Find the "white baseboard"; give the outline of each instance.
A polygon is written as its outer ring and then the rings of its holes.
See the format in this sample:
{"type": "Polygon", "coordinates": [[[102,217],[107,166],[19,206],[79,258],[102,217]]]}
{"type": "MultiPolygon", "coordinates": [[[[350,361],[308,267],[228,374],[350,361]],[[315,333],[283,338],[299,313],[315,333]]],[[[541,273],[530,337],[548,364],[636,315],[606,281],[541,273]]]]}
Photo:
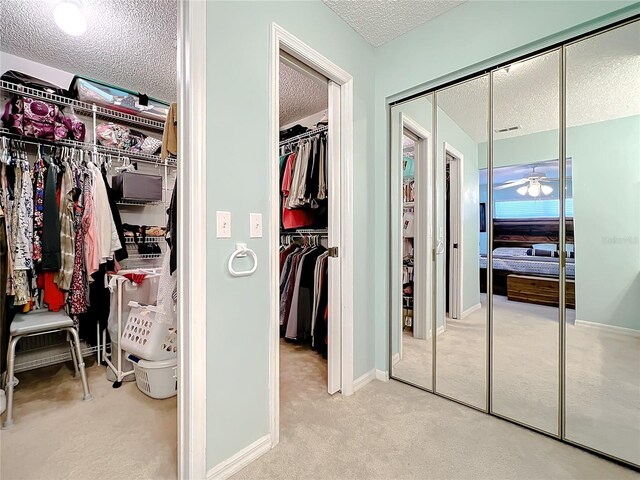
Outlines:
{"type": "Polygon", "coordinates": [[[240,451],[228,459],[220,463],[207,472],[207,480],[223,480],[230,477],[270,450],[272,444],[270,435],[265,435],[240,451]]]}
{"type": "Polygon", "coordinates": [[[376,370],[372,369],[354,381],[353,388],[354,392],[357,391],[363,387],[376,378],[376,370]]]}
{"type": "Polygon", "coordinates": [[[375,375],[377,380],[385,382],[389,381],[389,375],[388,371],[384,371],[377,369],[376,368],[375,375]]]}
{"type": "Polygon", "coordinates": [[[392,356],[392,365],[396,365],[401,359],[400,357],[400,353],[397,353],[392,356]]]}
{"type": "Polygon", "coordinates": [[[476,311],[482,308],[482,304],[480,302],[466,310],[462,312],[461,318],[464,318],[476,311]]]}
{"type": "Polygon", "coordinates": [[[446,324],[444,324],[437,328],[436,333],[437,336],[445,332],[446,330],[446,324]]]}
{"type": "Polygon", "coordinates": [[[637,330],[628,328],[605,324],[594,322],[587,321],[576,319],[574,324],[579,327],[581,326],[584,327],[597,329],[605,331],[612,333],[620,334],[640,338],[640,330],[637,330]]]}

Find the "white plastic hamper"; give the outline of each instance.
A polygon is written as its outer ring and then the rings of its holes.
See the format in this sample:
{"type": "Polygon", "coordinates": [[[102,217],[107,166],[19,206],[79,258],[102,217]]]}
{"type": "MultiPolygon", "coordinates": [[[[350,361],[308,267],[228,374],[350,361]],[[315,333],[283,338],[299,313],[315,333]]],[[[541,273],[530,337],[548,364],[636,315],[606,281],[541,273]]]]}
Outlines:
{"type": "Polygon", "coordinates": [[[164,399],[177,395],[177,358],[159,361],[146,361],[138,358],[132,355],[128,355],[128,359],[133,363],[135,373],[136,383],[140,391],[153,398],[158,399],[164,399]]]}
{"type": "Polygon", "coordinates": [[[155,361],[173,358],[177,357],[177,331],[173,322],[168,324],[162,308],[152,306],[143,306],[135,302],[130,302],[131,310],[126,325],[122,334],[120,345],[123,350],[145,360],[155,361]]]}

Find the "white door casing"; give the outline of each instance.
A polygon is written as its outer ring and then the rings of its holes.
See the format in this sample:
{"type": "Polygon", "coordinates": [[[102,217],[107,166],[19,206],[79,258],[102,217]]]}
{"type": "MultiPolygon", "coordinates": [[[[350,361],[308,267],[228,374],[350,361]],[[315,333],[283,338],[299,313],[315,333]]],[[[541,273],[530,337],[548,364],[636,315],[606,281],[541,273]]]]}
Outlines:
{"type": "Polygon", "coordinates": [[[431,332],[432,318],[432,308],[428,308],[433,281],[433,261],[431,253],[433,242],[432,224],[430,212],[434,211],[433,190],[431,133],[410,117],[400,111],[397,145],[398,151],[392,157],[392,164],[390,169],[391,187],[391,251],[393,252],[391,266],[391,302],[393,315],[399,317],[393,321],[398,324],[397,346],[391,349],[392,356],[391,367],[402,358],[402,328],[404,319],[402,313],[402,285],[403,233],[402,220],[403,214],[402,189],[403,182],[402,161],[403,132],[407,131],[416,138],[414,163],[415,173],[414,226],[414,310],[413,333],[416,338],[427,339],[431,332]]]}
{"type": "MultiPolygon", "coordinates": [[[[445,215],[450,215],[450,238],[446,239],[450,257],[449,286],[449,312],[450,318],[455,319],[461,318],[463,310],[462,300],[463,296],[463,249],[464,245],[463,226],[463,190],[462,186],[464,162],[464,157],[462,153],[444,141],[443,148],[443,156],[445,163],[451,157],[450,168],[450,205],[449,212],[445,212],[445,215]]],[[[446,316],[442,325],[446,325],[446,316]]]]}
{"type": "Polygon", "coordinates": [[[177,260],[179,265],[177,314],[178,330],[178,406],[177,410],[178,434],[178,479],[203,479],[206,475],[206,334],[207,307],[206,296],[200,295],[206,288],[207,273],[206,268],[206,202],[202,201],[206,194],[206,2],[189,0],[178,2],[178,19],[177,78],[179,111],[178,130],[177,218],[178,224],[177,260]],[[200,252],[196,261],[191,252],[200,252]]]}
{"type": "Polygon", "coordinates": [[[312,49],[278,25],[272,22],[271,40],[270,91],[271,156],[269,154],[271,175],[270,256],[270,355],[269,374],[270,396],[270,431],[272,447],[279,443],[279,343],[280,339],[279,312],[279,197],[280,193],[278,160],[279,134],[279,63],[281,50],[329,79],[328,183],[329,217],[329,246],[338,247],[339,258],[330,258],[328,277],[329,293],[328,355],[329,369],[328,392],[334,393],[340,390],[343,395],[351,395],[353,391],[353,297],[354,287],[353,256],[353,79],[349,74],[312,49]]]}

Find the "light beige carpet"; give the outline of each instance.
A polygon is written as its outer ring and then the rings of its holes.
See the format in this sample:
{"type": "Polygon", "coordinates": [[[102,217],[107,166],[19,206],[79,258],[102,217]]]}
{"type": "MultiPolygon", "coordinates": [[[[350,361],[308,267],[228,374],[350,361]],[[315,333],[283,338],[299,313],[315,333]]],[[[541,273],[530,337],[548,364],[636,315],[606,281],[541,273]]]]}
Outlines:
{"type": "Polygon", "coordinates": [[[177,428],[176,397],[164,400],[154,400],[140,392],[134,382],[125,382],[120,389],[113,389],[111,383],[105,379],[105,367],[97,366],[94,358],[87,360],[90,386],[94,399],[83,403],[81,381],[73,377],[70,364],[48,367],[18,374],[20,382],[15,392],[14,427],[0,432],[0,476],[3,480],[112,479],[175,479],[177,475],[177,428]]]}
{"type": "Polygon", "coordinates": [[[237,474],[236,479],[488,479],[593,479],[638,480],[637,473],[588,453],[528,430],[395,381],[381,382],[375,380],[350,397],[326,394],[326,362],[313,352],[284,344],[281,349],[281,425],[279,445],[237,474]]]}
{"type": "MultiPolygon", "coordinates": [[[[566,365],[566,438],[602,451],[640,464],[640,338],[634,336],[574,325],[573,310],[568,310],[566,365]]],[[[559,333],[556,308],[510,301],[503,297],[495,296],[494,329],[493,411],[551,433],[558,433],[558,403],[559,375],[558,352],[559,333]]],[[[438,392],[482,408],[486,406],[485,392],[486,312],[484,308],[460,320],[447,319],[447,329],[437,337],[436,388],[438,392]]],[[[393,369],[394,376],[431,388],[431,341],[415,339],[406,331],[403,340],[403,358],[393,369]]]]}

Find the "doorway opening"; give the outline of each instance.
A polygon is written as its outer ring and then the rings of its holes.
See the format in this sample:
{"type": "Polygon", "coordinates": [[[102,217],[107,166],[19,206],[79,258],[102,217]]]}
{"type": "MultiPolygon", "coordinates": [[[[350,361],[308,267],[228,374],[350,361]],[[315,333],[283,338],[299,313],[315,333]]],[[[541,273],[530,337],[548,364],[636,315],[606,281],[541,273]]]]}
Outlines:
{"type": "Polygon", "coordinates": [[[279,441],[280,405],[286,403],[285,395],[295,390],[295,381],[284,381],[280,372],[287,373],[284,349],[290,354],[301,353],[314,365],[321,390],[333,394],[339,391],[346,396],[353,393],[353,226],[352,194],[353,89],[351,76],[277,25],[272,23],[271,90],[272,107],[271,250],[271,344],[270,381],[271,443],[274,447],[279,441]],[[310,90],[318,93],[314,96],[300,95],[299,82],[304,82],[310,90]],[[311,96],[318,101],[306,111],[302,108],[311,96]],[[291,115],[286,123],[284,114],[291,115]]]}
{"type": "Polygon", "coordinates": [[[462,238],[462,185],[461,187],[463,157],[461,153],[445,143],[444,149],[445,161],[445,203],[446,263],[445,270],[446,274],[445,287],[445,318],[458,319],[462,316],[462,253],[463,249],[462,238]]]}

